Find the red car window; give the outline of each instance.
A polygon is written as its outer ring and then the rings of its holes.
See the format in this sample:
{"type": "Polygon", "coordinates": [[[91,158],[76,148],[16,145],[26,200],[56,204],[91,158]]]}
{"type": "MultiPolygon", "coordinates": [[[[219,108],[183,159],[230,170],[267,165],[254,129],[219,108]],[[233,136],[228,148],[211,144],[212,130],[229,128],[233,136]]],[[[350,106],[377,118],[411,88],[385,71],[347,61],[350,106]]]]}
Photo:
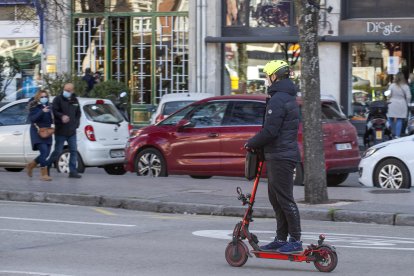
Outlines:
{"type": "Polygon", "coordinates": [[[190,116],[189,120],[192,122],[195,127],[206,127],[221,126],[228,104],[228,101],[219,101],[215,102],[210,102],[206,104],[198,106],[190,116]]]}
{"type": "Polygon", "coordinates": [[[261,102],[245,101],[232,102],[231,112],[229,116],[227,116],[223,124],[226,125],[232,126],[239,125],[237,126],[248,125],[262,125],[263,121],[263,117],[265,112],[265,103],[261,102]]]}

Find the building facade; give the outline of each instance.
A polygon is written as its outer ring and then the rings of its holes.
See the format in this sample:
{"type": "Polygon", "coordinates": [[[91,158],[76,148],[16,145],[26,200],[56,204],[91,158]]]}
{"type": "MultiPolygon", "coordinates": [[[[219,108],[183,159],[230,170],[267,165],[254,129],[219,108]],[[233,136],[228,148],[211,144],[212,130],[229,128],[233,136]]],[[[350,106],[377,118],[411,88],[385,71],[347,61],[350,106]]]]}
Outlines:
{"type": "Polygon", "coordinates": [[[40,44],[40,35],[37,26],[37,17],[35,8],[29,1],[21,0],[5,0],[0,2],[0,56],[2,60],[9,59],[9,63],[15,64],[16,72],[11,74],[12,69],[4,64],[1,65],[7,67],[2,69],[2,81],[0,87],[0,94],[4,101],[12,101],[22,97],[29,97],[33,95],[40,80],[41,76],[41,62],[42,48],[40,44]]]}
{"type": "MultiPolygon", "coordinates": [[[[294,72],[292,77],[299,85],[300,81],[301,57],[298,42],[297,17],[291,0],[104,0],[91,1],[69,0],[72,12],[66,29],[46,33],[45,67],[55,60],[57,70],[69,70],[78,75],[83,75],[86,68],[99,73],[104,80],[111,79],[124,82],[131,88],[131,121],[138,126],[147,124],[150,117],[149,107],[157,104],[162,95],[169,93],[191,92],[202,93],[207,92],[219,95],[234,93],[250,93],[265,92],[264,79],[261,69],[268,60],[281,58],[288,60],[294,72]]],[[[319,44],[319,53],[321,80],[321,93],[331,95],[339,101],[348,115],[360,115],[357,107],[381,96],[396,72],[401,71],[407,76],[414,68],[413,49],[414,3],[400,0],[392,1],[322,0],[320,5],[319,44]]]]}

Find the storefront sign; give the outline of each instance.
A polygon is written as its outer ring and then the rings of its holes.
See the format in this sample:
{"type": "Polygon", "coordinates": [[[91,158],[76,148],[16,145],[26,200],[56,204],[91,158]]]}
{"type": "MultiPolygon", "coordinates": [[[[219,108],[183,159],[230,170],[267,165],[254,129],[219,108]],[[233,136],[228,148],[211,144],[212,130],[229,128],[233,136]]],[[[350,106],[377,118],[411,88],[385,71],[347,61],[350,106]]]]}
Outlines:
{"type": "Polygon", "coordinates": [[[339,26],[339,35],[354,36],[386,37],[391,36],[405,36],[412,35],[412,31],[414,28],[414,19],[403,19],[381,20],[353,20],[344,20],[340,21],[339,26]]]}
{"type": "Polygon", "coordinates": [[[383,21],[379,22],[367,22],[367,33],[381,33],[385,36],[387,36],[394,33],[399,33],[403,30],[402,29],[401,25],[395,25],[391,22],[392,23],[387,23],[383,21]]]}

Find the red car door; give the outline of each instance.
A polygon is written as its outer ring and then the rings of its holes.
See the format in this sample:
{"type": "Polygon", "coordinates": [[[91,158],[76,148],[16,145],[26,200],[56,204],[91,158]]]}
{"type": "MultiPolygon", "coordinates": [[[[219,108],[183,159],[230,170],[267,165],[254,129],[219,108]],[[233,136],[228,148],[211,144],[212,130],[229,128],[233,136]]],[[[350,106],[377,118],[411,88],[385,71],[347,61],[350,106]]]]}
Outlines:
{"type": "Polygon", "coordinates": [[[220,152],[220,139],[222,122],[228,105],[228,101],[213,101],[198,106],[185,118],[190,121],[191,125],[180,130],[175,131],[170,142],[170,148],[172,160],[168,162],[170,164],[169,171],[180,174],[199,175],[216,175],[220,168],[221,159],[220,152]]]}
{"type": "Polygon", "coordinates": [[[264,112],[265,112],[265,101],[237,100],[230,103],[228,111],[223,122],[223,126],[221,129],[221,150],[222,162],[220,175],[233,176],[244,176],[245,158],[246,152],[243,147],[247,141],[249,139],[259,132],[262,126],[264,112]]]}

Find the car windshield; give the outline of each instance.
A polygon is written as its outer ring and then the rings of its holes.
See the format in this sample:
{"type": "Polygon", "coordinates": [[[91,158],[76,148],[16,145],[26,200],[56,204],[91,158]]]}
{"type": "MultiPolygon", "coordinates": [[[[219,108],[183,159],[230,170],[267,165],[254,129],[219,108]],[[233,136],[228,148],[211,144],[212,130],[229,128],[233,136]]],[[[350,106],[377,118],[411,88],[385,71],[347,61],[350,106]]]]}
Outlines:
{"type": "Polygon", "coordinates": [[[95,122],[113,124],[117,124],[123,121],[123,117],[122,116],[119,112],[113,105],[103,103],[105,104],[89,104],[85,105],[83,109],[88,119],[93,121],[95,122]]]}
{"type": "Polygon", "coordinates": [[[166,119],[160,122],[158,125],[175,125],[189,113],[195,106],[194,105],[190,105],[188,106],[174,114],[170,116],[166,119]]]}
{"type": "Polygon", "coordinates": [[[164,104],[164,109],[163,107],[162,115],[170,115],[177,111],[194,102],[195,101],[175,101],[171,102],[168,102],[164,104]]]}

